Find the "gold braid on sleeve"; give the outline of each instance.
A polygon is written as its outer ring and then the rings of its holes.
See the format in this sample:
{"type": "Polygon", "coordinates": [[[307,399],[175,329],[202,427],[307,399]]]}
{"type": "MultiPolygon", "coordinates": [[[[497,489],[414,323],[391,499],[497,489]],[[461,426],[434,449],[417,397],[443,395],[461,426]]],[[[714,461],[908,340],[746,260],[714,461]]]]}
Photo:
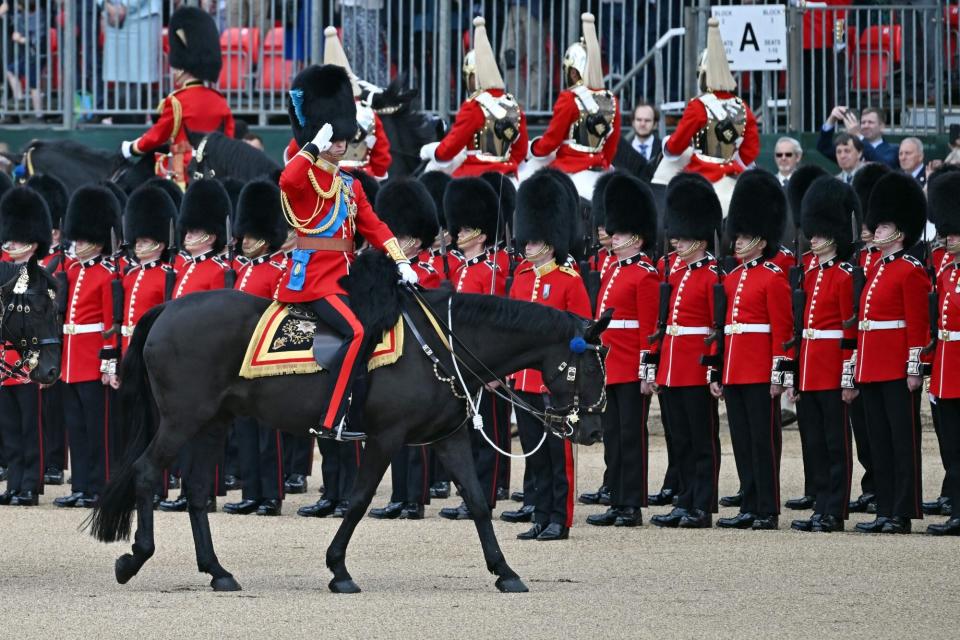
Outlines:
{"type": "Polygon", "coordinates": [[[404,262],[409,263],[409,259],[405,255],[401,249],[398,240],[394,237],[390,237],[384,244],[384,250],[390,258],[394,259],[397,263],[404,262]]]}

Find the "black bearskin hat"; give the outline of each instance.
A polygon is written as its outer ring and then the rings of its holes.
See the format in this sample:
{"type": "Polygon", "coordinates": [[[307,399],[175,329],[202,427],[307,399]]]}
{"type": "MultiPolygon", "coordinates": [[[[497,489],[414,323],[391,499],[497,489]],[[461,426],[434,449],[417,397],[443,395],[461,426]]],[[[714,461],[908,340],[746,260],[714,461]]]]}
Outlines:
{"type": "Polygon", "coordinates": [[[564,207],[565,216],[568,221],[567,228],[570,236],[568,253],[578,260],[585,258],[585,240],[582,226],[583,222],[581,211],[581,198],[573,181],[567,173],[554,168],[545,167],[538,170],[535,174],[544,174],[554,181],[564,196],[558,202],[558,206],[564,207]]]}
{"type": "Polygon", "coordinates": [[[926,224],[926,197],[921,186],[912,176],[891,171],[879,179],[871,192],[867,216],[867,226],[874,231],[879,223],[892,223],[904,235],[904,247],[912,247],[920,238],[926,224]]]}
{"type": "Polygon", "coordinates": [[[762,254],[768,259],[777,253],[785,228],[787,211],[787,204],[783,189],[775,176],[761,169],[744,171],[737,180],[730,202],[726,224],[726,231],[731,241],[741,234],[746,236],[763,238],[767,244],[762,254]]]}
{"type": "Polygon", "coordinates": [[[53,229],[61,229],[69,198],[69,195],[65,186],[58,178],[47,174],[40,174],[32,176],[25,185],[42,195],[48,207],[53,229]]]}
{"type": "Polygon", "coordinates": [[[411,178],[389,181],[377,194],[375,210],[380,219],[391,229],[396,237],[406,237],[419,239],[421,249],[430,248],[439,232],[439,225],[436,214],[436,207],[429,191],[423,184],[411,178]]]}
{"type": "Polygon", "coordinates": [[[192,229],[201,230],[216,236],[216,241],[213,247],[218,253],[226,244],[226,219],[231,216],[231,202],[228,194],[220,182],[208,179],[195,181],[189,186],[184,196],[181,206],[178,219],[178,231],[180,238],[188,231],[192,229]]]}
{"type": "Polygon", "coordinates": [[[239,195],[237,206],[235,234],[238,239],[247,235],[267,242],[271,252],[275,252],[283,245],[287,235],[287,225],[283,214],[281,202],[281,193],[278,185],[267,180],[255,180],[246,184],[239,195]]]}
{"type": "Polygon", "coordinates": [[[447,174],[440,171],[430,171],[422,174],[418,180],[425,186],[434,202],[436,209],[437,217],[441,228],[447,229],[447,221],[443,206],[444,193],[448,184],[453,179],[447,174]]]}
{"type": "Polygon", "coordinates": [[[170,233],[172,224],[176,218],[177,210],[172,200],[165,191],[156,186],[144,185],[137,189],[131,194],[126,206],[124,216],[124,237],[128,243],[135,243],[138,238],[145,238],[166,244],[171,242],[170,233]]]}
{"type": "Polygon", "coordinates": [[[172,68],[184,70],[201,80],[213,83],[218,81],[222,64],[219,30],[212,16],[208,13],[196,7],[181,7],[171,15],[169,23],[169,63],[172,68]]]}
{"type": "Polygon", "coordinates": [[[510,178],[503,174],[498,172],[486,172],[479,177],[488,183],[499,196],[499,201],[498,210],[500,217],[500,223],[499,228],[501,237],[497,239],[499,241],[504,239],[506,232],[506,224],[512,224],[517,204],[517,189],[510,178]]]}
{"type": "Polygon", "coordinates": [[[0,243],[11,241],[26,243],[37,243],[38,247],[34,254],[38,259],[46,256],[50,250],[52,239],[52,227],[48,207],[41,194],[28,187],[12,187],[5,192],[0,200],[0,243]]]}
{"type": "Polygon", "coordinates": [[[522,183],[517,193],[517,207],[515,223],[515,239],[521,252],[528,242],[543,242],[553,247],[557,262],[562,264],[566,260],[571,248],[572,235],[570,230],[574,225],[573,216],[576,212],[570,206],[568,195],[562,189],[558,189],[558,183],[552,175],[539,171],[522,183]]]}
{"type": "Polygon", "coordinates": [[[702,176],[694,173],[681,173],[674,177],[667,187],[665,213],[667,232],[669,238],[711,241],[719,231],[723,218],[721,205],[711,183],[702,176]]]}
{"type": "Polygon", "coordinates": [[[156,176],[146,181],[143,186],[151,186],[159,188],[166,192],[171,199],[178,211],[182,203],[184,191],[172,180],[156,176]]]}
{"type": "Polygon", "coordinates": [[[121,187],[114,182],[109,180],[101,180],[98,184],[104,187],[113,193],[121,207],[121,212],[122,212],[127,203],[128,195],[121,187]]]}
{"type": "Polygon", "coordinates": [[[374,178],[360,168],[347,172],[354,180],[358,182],[371,206],[376,202],[380,187],[380,183],[374,178]]]}
{"type": "Polygon", "coordinates": [[[487,243],[494,243],[496,235],[498,196],[491,186],[479,177],[465,177],[452,180],[446,188],[444,196],[444,206],[451,234],[456,236],[461,229],[468,228],[478,229],[487,236],[487,243]]]}
{"type": "Polygon", "coordinates": [[[650,252],[657,244],[657,209],[652,191],[648,184],[637,178],[625,173],[617,173],[607,182],[604,192],[603,204],[606,214],[606,232],[611,235],[615,233],[626,233],[640,235],[643,239],[643,249],[650,252]]]}
{"type": "Polygon", "coordinates": [[[814,181],[822,177],[830,175],[823,168],[818,165],[804,165],[797,168],[790,177],[786,187],[786,194],[792,219],[793,226],[800,226],[801,222],[801,217],[802,201],[805,194],[814,181]]]}
{"type": "Polygon", "coordinates": [[[621,172],[617,171],[610,171],[603,174],[596,180],[592,196],[591,207],[591,212],[594,228],[602,227],[606,228],[607,220],[604,197],[604,193],[607,185],[613,178],[621,172]]]}
{"type": "Polygon", "coordinates": [[[942,236],[960,234],[960,171],[951,170],[943,172],[939,171],[932,176],[927,183],[928,210],[931,221],[936,225],[938,235],[942,236]]]}
{"type": "Polygon", "coordinates": [[[873,189],[878,180],[892,171],[886,164],[875,162],[870,162],[863,165],[855,172],[852,183],[853,188],[859,199],[861,204],[861,210],[865,212],[869,209],[869,199],[873,189]]]}
{"type": "MultiPolygon", "coordinates": [[[[218,178],[229,196],[231,204],[231,222],[236,224],[236,217],[238,209],[238,204],[240,195],[245,186],[244,182],[232,176],[227,176],[222,178],[218,178]]],[[[239,238],[238,232],[234,230],[234,234],[239,238]]]]}
{"type": "Polygon", "coordinates": [[[852,187],[844,182],[826,174],[813,182],[807,190],[801,204],[800,215],[804,236],[809,239],[817,236],[835,240],[838,257],[842,260],[848,259],[854,247],[854,242],[859,239],[862,212],[860,201],[852,187]]]}
{"type": "Polygon", "coordinates": [[[0,196],[2,196],[5,192],[13,187],[13,182],[11,177],[7,174],[1,171],[0,172],[0,196]]]}
{"type": "Polygon", "coordinates": [[[315,137],[323,125],[329,123],[333,130],[332,141],[351,140],[357,132],[357,122],[356,107],[351,82],[347,71],[343,67],[331,65],[313,65],[303,70],[294,78],[288,97],[288,111],[295,139],[301,149],[315,137]]]}
{"type": "Polygon", "coordinates": [[[121,212],[121,204],[110,189],[101,185],[85,185],[76,190],[69,201],[63,227],[63,231],[67,238],[74,241],[83,241],[102,245],[104,255],[112,252],[111,231],[119,228],[121,212]]]}

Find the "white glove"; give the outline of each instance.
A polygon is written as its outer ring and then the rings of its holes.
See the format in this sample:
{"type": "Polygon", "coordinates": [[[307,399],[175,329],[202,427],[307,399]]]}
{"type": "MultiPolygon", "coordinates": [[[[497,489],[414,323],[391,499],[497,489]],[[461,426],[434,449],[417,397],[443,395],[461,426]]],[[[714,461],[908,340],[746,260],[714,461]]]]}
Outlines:
{"type": "Polygon", "coordinates": [[[398,268],[402,283],[412,284],[417,284],[419,279],[416,272],[408,262],[398,262],[398,268]]]}
{"type": "Polygon", "coordinates": [[[132,160],[136,159],[136,155],[133,151],[133,145],[134,141],[123,141],[121,144],[121,153],[124,158],[128,160],[132,160]]]}
{"type": "Polygon", "coordinates": [[[435,154],[436,150],[439,145],[439,142],[432,142],[422,146],[420,152],[420,159],[429,161],[432,160],[436,161],[435,154]]]}
{"type": "Polygon", "coordinates": [[[325,123],[320,129],[312,141],[312,143],[318,148],[318,153],[322,153],[328,150],[332,145],[331,141],[333,133],[332,127],[329,123],[325,123]]]}

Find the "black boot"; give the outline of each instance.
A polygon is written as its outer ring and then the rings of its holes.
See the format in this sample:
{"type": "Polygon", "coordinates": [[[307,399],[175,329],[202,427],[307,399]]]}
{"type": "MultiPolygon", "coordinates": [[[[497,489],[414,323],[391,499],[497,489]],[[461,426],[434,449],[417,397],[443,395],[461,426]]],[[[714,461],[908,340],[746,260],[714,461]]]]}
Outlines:
{"type": "Polygon", "coordinates": [[[369,516],[376,519],[392,519],[399,518],[404,508],[404,502],[390,502],[384,507],[370,509],[369,516]]]}
{"type": "Polygon", "coordinates": [[[306,493],[308,489],[308,483],[306,477],[301,474],[291,474],[285,479],[284,486],[285,493],[296,494],[306,493]]]}
{"type": "Polygon", "coordinates": [[[602,486],[595,492],[589,492],[581,494],[578,499],[581,504],[600,504],[602,499],[605,495],[609,497],[609,490],[607,486],[602,486]]]}
{"type": "Polygon", "coordinates": [[[615,524],[619,517],[619,509],[612,507],[605,512],[588,516],[586,520],[588,524],[596,526],[611,526],[615,524]]]}
{"type": "Polygon", "coordinates": [[[431,498],[440,499],[445,499],[450,497],[450,485],[449,481],[439,481],[431,484],[430,490],[431,498]]]}
{"type": "Polygon", "coordinates": [[[805,496],[807,495],[797,498],[788,499],[785,504],[785,507],[792,510],[802,510],[813,509],[815,502],[815,498],[812,496],[805,496]]]}
{"type": "Polygon", "coordinates": [[[744,513],[742,512],[733,517],[719,518],[716,524],[718,528],[741,529],[750,529],[757,517],[754,513],[744,513]]]}
{"type": "Polygon", "coordinates": [[[941,524],[932,524],[928,526],[927,531],[928,535],[943,536],[960,536],[960,517],[956,518],[952,518],[941,524]]]}
{"type": "Polygon", "coordinates": [[[413,520],[423,520],[425,509],[423,504],[413,502],[409,502],[404,504],[400,515],[400,519],[413,520]]]}
{"type": "Polygon", "coordinates": [[[346,430],[344,422],[341,422],[339,426],[334,428],[328,428],[321,426],[315,429],[311,429],[310,433],[319,439],[325,439],[343,442],[362,441],[367,437],[365,433],[346,430]]]}
{"type": "Polygon", "coordinates": [[[520,509],[501,512],[500,519],[507,522],[515,523],[528,522],[532,521],[535,509],[533,505],[523,505],[520,509]]]}
{"type": "Polygon", "coordinates": [[[719,502],[720,506],[727,507],[740,507],[742,503],[742,499],[743,495],[740,489],[736,494],[729,496],[724,496],[720,498],[719,502]]]}
{"type": "Polygon", "coordinates": [[[648,496],[648,502],[650,506],[667,506],[672,504],[674,496],[674,490],[663,488],[656,494],[652,494],[648,496]]]}
{"type": "Polygon", "coordinates": [[[873,494],[865,493],[859,496],[856,500],[850,501],[848,506],[851,513],[864,513],[868,512],[868,508],[871,503],[874,502],[875,498],[873,494]]]}

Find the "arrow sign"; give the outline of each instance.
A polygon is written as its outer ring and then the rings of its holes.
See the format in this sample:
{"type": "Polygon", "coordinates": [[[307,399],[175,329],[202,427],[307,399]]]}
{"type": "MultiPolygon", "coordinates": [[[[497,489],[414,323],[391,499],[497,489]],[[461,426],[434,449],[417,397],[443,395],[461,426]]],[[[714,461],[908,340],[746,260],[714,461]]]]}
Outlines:
{"type": "Polygon", "coordinates": [[[786,68],[787,44],[785,7],[781,5],[746,5],[712,7],[712,15],[720,21],[719,27],[731,70],[736,71],[748,71],[781,70],[786,68]]]}

